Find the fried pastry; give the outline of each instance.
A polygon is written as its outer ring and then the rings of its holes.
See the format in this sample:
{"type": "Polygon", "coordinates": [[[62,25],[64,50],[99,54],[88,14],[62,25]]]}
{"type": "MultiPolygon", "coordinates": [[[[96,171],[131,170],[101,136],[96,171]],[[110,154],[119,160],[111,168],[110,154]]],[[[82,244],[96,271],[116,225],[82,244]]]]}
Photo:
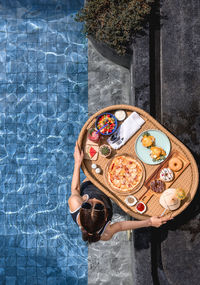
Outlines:
{"type": "Polygon", "coordinates": [[[159,160],[163,158],[166,154],[166,153],[161,147],[153,146],[152,145],[151,150],[150,157],[151,155],[152,159],[157,160],[159,160]]]}
{"type": "Polygon", "coordinates": [[[150,133],[144,133],[144,135],[141,141],[144,147],[148,147],[146,148],[153,146],[155,143],[155,137],[150,135],[148,134],[150,133]]]}

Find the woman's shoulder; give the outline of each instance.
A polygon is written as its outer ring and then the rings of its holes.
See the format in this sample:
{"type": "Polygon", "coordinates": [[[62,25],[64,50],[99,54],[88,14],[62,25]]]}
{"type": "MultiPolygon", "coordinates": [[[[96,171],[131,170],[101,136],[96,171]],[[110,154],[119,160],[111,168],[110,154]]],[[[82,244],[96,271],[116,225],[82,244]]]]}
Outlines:
{"type": "Polygon", "coordinates": [[[109,222],[106,227],[101,236],[100,240],[105,241],[110,240],[111,239],[113,235],[111,231],[110,230],[110,222],[109,222]]]}
{"type": "Polygon", "coordinates": [[[81,196],[77,194],[74,194],[70,196],[68,200],[68,204],[69,206],[70,212],[74,212],[75,211],[79,208],[81,207],[82,203],[86,201],[88,199],[87,195],[85,195],[81,196]]]}
{"type": "Polygon", "coordinates": [[[81,197],[78,195],[74,194],[70,196],[68,200],[68,203],[70,211],[71,212],[77,211],[75,210],[80,207],[81,203],[81,197]]]}
{"type": "Polygon", "coordinates": [[[120,224],[121,223],[117,222],[111,224],[111,222],[109,222],[104,231],[101,237],[101,240],[106,241],[111,239],[114,234],[120,231],[121,231],[120,224]]]}

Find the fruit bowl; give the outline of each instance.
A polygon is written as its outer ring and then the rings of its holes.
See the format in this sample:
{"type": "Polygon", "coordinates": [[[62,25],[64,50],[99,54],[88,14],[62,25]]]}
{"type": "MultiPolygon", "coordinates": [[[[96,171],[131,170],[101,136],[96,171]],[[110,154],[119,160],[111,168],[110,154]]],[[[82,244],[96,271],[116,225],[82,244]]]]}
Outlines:
{"type": "Polygon", "coordinates": [[[96,119],[95,126],[97,130],[101,130],[99,132],[103,135],[110,135],[114,133],[116,131],[117,127],[117,120],[115,116],[113,114],[109,113],[101,113],[96,119]],[[106,127],[102,128],[104,126],[106,127]],[[104,125],[108,125],[106,126],[104,125]]]}

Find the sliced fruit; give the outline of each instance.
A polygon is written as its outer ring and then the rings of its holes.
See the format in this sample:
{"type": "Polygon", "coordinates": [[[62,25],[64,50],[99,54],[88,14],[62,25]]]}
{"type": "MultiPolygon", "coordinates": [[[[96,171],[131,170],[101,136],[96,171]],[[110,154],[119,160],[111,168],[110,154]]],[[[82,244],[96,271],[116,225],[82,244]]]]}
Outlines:
{"type": "Polygon", "coordinates": [[[89,154],[91,158],[95,156],[94,155],[98,152],[92,147],[90,147],[89,152],[89,154]]]}

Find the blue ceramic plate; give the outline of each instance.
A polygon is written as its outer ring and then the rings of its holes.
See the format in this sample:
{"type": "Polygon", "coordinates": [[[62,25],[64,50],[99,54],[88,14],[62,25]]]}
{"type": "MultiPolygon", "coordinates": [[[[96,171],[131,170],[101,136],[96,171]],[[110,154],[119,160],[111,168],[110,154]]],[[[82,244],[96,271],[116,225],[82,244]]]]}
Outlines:
{"type": "Polygon", "coordinates": [[[140,160],[147,164],[154,165],[158,164],[162,162],[166,159],[170,152],[171,146],[169,139],[164,133],[158,130],[146,130],[146,131],[140,134],[136,140],[135,146],[135,150],[136,154],[140,160]],[[164,149],[166,153],[166,155],[164,159],[156,161],[153,161],[153,160],[150,155],[150,149],[147,148],[143,146],[141,141],[144,133],[147,132],[150,134],[150,135],[155,137],[155,145],[164,149]]]}

